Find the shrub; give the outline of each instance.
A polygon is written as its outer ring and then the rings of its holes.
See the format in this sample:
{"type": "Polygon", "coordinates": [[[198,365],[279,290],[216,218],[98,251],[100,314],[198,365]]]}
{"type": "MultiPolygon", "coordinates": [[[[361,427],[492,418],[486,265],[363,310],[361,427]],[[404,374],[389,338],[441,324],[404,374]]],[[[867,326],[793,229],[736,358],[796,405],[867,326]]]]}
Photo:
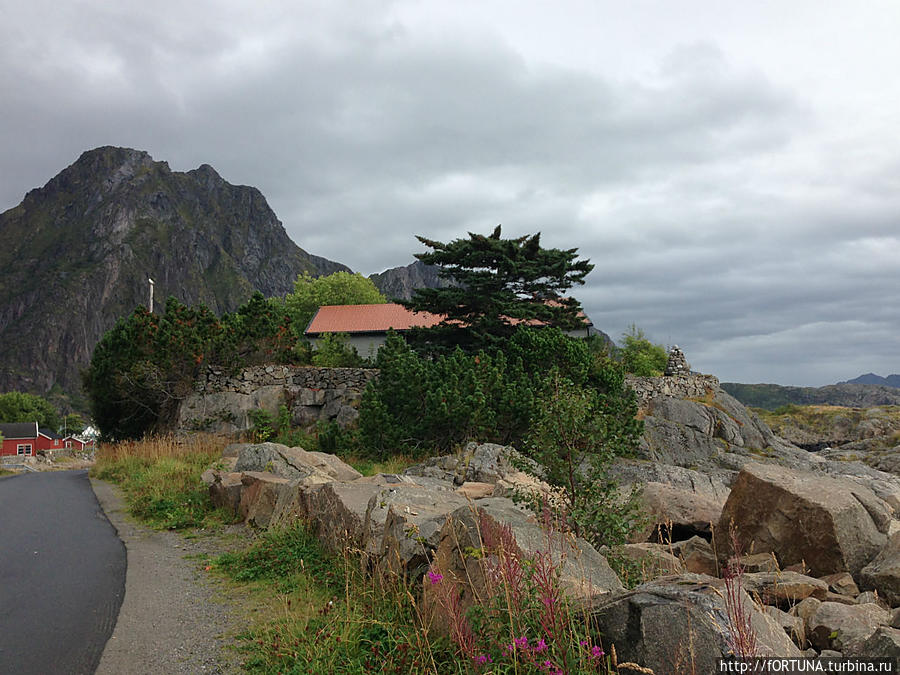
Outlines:
{"type": "Polygon", "coordinates": [[[621,351],[621,356],[626,372],[639,376],[660,376],[664,374],[668,358],[666,349],[661,345],[651,343],[645,336],[643,331],[636,326],[632,324],[628,332],[623,335],[624,346],[621,351]]]}

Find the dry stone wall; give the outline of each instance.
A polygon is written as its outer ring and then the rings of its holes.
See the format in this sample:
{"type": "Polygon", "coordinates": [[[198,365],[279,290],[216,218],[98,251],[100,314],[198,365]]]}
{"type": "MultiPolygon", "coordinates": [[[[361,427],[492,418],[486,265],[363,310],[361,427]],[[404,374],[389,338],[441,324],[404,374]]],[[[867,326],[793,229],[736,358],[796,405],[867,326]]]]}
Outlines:
{"type": "Polygon", "coordinates": [[[654,398],[664,396],[685,399],[691,399],[702,398],[719,390],[719,379],[712,375],[698,374],[679,375],[655,377],[646,377],[626,376],[626,383],[635,391],[640,405],[642,406],[654,398]]]}
{"type": "Polygon", "coordinates": [[[273,365],[247,367],[235,375],[213,369],[208,370],[196,385],[195,392],[183,401],[179,410],[178,425],[182,430],[200,430],[221,433],[232,433],[252,428],[252,411],[264,410],[276,416],[281,406],[287,406],[295,425],[308,426],[320,421],[334,421],[343,427],[351,424],[358,416],[357,410],[362,394],[370,380],[377,376],[378,371],[374,369],[346,368],[325,368],[273,365]]]}

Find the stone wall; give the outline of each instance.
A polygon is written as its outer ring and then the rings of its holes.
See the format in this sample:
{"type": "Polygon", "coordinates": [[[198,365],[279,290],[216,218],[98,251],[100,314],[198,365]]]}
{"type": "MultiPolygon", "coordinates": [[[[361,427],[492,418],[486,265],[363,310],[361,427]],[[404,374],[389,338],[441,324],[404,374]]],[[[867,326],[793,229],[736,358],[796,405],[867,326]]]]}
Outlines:
{"type": "Polygon", "coordinates": [[[272,365],[247,367],[235,375],[210,368],[197,383],[194,393],[182,402],[179,410],[178,425],[181,430],[200,430],[218,433],[233,433],[249,429],[254,425],[250,414],[261,409],[277,416],[280,406],[288,407],[294,425],[306,427],[320,421],[327,422],[334,421],[343,426],[351,424],[358,416],[357,410],[362,394],[370,380],[378,375],[376,369],[344,368],[324,368],[272,365]]]}
{"type": "Polygon", "coordinates": [[[701,398],[711,393],[715,393],[719,387],[719,381],[714,375],[691,374],[683,375],[652,377],[644,377],[626,376],[626,383],[635,391],[640,405],[642,406],[652,399],[661,396],[669,396],[682,399],[701,398]]]}

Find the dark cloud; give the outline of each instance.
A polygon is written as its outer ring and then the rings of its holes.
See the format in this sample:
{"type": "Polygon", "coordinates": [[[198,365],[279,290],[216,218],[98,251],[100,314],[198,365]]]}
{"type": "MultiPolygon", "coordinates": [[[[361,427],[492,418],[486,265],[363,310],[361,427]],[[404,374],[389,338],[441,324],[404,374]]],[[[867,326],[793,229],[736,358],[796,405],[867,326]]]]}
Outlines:
{"type": "Polygon", "coordinates": [[[613,73],[571,63],[550,65],[503,40],[500,27],[481,32],[423,31],[398,19],[403,3],[367,2],[233,4],[204,2],[137,6],[36,2],[24,7],[2,0],[8,20],[0,26],[0,87],[9,94],[0,105],[0,208],[11,207],[90,147],[113,143],[147,150],[179,171],[209,162],[229,181],[260,187],[298,245],[368,273],[407,263],[419,249],[415,233],[446,240],[502,224],[509,235],[541,231],[545,245],[578,248],[598,266],[578,294],[599,327],[617,336],[634,321],[658,341],[682,345],[695,366],[728,380],[821,384],[868,371],[897,372],[898,292],[896,214],[900,205],[900,159],[880,138],[835,133],[825,115],[801,90],[777,84],[750,60],[728,56],[714,36],[687,40],[662,54],[650,71],[613,73]]]}

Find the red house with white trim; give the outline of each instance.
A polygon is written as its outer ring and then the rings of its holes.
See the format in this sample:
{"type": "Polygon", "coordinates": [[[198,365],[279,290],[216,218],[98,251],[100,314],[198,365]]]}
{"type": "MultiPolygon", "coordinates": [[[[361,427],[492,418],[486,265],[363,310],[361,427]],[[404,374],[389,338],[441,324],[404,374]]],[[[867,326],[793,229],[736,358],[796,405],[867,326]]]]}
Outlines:
{"type": "Polygon", "coordinates": [[[25,423],[12,423],[0,424],[0,435],[2,435],[2,447],[0,447],[0,456],[9,456],[30,457],[36,455],[39,451],[56,450],[64,449],[63,439],[49,431],[39,429],[37,422],[29,422],[25,423]]]}

